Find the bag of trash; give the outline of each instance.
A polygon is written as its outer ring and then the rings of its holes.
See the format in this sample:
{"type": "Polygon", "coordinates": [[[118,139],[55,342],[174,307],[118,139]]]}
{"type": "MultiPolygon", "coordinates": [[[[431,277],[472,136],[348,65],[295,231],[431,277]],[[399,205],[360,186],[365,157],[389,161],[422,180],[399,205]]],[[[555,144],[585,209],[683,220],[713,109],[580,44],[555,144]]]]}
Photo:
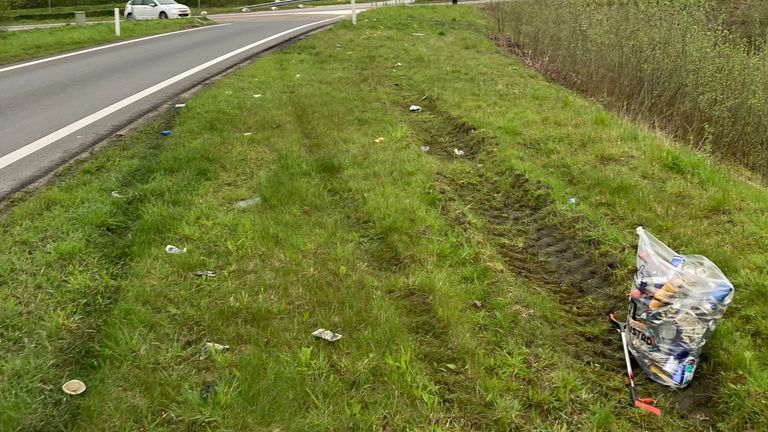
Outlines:
{"type": "Polygon", "coordinates": [[[627,321],[630,351],[645,372],[652,380],[674,388],[683,388],[691,382],[703,347],[711,335],[733,298],[734,287],[717,266],[704,256],[696,255],[679,255],[642,228],[637,227],[639,238],[636,261],[637,269],[633,288],[630,293],[629,311],[627,321]]]}

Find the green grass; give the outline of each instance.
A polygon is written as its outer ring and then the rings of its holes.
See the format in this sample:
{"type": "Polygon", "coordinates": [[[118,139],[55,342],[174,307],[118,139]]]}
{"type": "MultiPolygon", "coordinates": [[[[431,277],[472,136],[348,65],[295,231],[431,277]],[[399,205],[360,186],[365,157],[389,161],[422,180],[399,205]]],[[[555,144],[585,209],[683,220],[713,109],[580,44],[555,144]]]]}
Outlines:
{"type": "Polygon", "coordinates": [[[114,24],[100,23],[81,27],[69,26],[8,32],[0,32],[0,64],[20,61],[74,50],[101,44],[115,42],[138,37],[180,30],[204,25],[204,21],[189,19],[191,20],[159,20],[132,22],[121,22],[121,37],[116,39],[114,31],[114,24]]]}
{"type": "Polygon", "coordinates": [[[344,22],[220,80],[176,111],[108,147],[87,162],[60,171],[58,183],[29,196],[18,196],[0,223],[0,365],[0,430],[462,431],[473,430],[754,430],[766,422],[766,304],[765,239],[768,192],[730,169],[607,112],[595,104],[549,82],[500,51],[486,38],[484,17],[469,7],[381,9],[362,15],[357,28],[344,22]],[[643,381],[640,393],[657,398],[666,415],[658,419],[627,407],[620,344],[602,315],[608,307],[621,310],[633,270],[634,227],[640,223],[683,253],[702,253],[715,260],[736,284],[736,298],[709,345],[692,389],[675,393],[643,381]],[[598,285],[586,285],[552,266],[573,267],[568,258],[596,272],[598,285]],[[89,388],[81,397],[65,397],[58,387],[71,377],[84,380],[89,388]],[[345,335],[332,345],[309,336],[319,326],[345,335]],[[197,360],[207,341],[230,345],[230,350],[197,360]],[[568,248],[542,257],[534,251],[551,238],[568,248]],[[232,204],[258,195],[262,202],[244,210],[232,204]],[[189,248],[183,256],[164,253],[166,244],[189,248]],[[197,270],[215,270],[217,277],[204,280],[192,275],[197,270]],[[464,158],[451,157],[454,146],[467,150],[464,158]],[[408,113],[410,103],[425,107],[421,114],[408,113]],[[704,413],[686,405],[692,401],[708,408],[704,413]]]}

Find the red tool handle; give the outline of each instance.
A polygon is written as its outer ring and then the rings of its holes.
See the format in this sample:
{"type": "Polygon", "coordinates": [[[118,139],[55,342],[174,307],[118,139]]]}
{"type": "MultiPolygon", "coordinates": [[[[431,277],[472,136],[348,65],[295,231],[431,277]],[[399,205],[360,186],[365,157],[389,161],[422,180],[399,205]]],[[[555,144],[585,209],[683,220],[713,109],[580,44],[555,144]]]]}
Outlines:
{"type": "Polygon", "coordinates": [[[646,403],[642,402],[639,400],[635,400],[634,405],[636,407],[647,411],[658,416],[662,415],[660,409],[646,403]]]}

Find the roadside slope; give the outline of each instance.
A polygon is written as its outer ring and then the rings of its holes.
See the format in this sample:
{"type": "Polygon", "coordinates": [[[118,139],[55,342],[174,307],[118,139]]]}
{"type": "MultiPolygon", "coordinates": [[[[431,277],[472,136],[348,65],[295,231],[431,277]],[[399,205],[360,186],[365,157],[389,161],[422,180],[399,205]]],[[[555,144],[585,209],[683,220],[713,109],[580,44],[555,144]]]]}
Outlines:
{"type": "Polygon", "coordinates": [[[765,422],[765,350],[755,342],[765,335],[765,240],[768,193],[692,152],[616,118],[591,103],[549,83],[497,50],[484,36],[484,18],[472,8],[392,8],[364,14],[356,28],[345,22],[223,79],[175,112],[108,148],[84,164],[64,169],[61,182],[19,202],[0,223],[0,336],[8,346],[2,353],[0,429],[155,430],[593,430],[747,429],[765,422]],[[736,299],[710,345],[692,389],[676,393],[643,382],[643,396],[655,396],[668,415],[657,419],[626,407],[620,343],[603,318],[607,309],[621,310],[632,272],[633,228],[641,223],[679,250],[709,255],[736,282],[736,299]],[[65,398],[58,388],[69,378],[83,379],[90,388],[78,398],[65,398]],[[340,332],[344,337],[332,345],[309,336],[319,326],[340,332]],[[231,349],[199,359],[206,341],[229,345],[231,349]],[[184,255],[165,254],[167,244],[189,248],[184,255]],[[241,210],[233,204],[256,196],[261,201],[241,210]],[[218,273],[211,279],[193,275],[203,269],[218,273]],[[410,104],[422,105],[423,113],[409,113],[410,104]]]}

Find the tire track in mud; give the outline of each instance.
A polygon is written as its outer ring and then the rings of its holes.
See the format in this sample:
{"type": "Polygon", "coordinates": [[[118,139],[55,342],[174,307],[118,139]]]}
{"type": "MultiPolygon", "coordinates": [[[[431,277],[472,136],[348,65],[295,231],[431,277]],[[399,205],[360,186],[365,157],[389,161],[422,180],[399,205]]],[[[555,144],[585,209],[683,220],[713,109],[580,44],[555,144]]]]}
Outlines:
{"type": "MultiPolygon", "coordinates": [[[[476,230],[485,233],[512,273],[528,280],[532,285],[555,295],[578,330],[568,338],[569,345],[580,347],[579,353],[583,362],[622,374],[624,361],[618,336],[609,327],[606,314],[617,310],[621,316],[627,304],[624,290],[614,288],[629,285],[630,275],[619,262],[601,253],[595,241],[580,237],[577,228],[582,221],[558,212],[548,187],[510,169],[503,172],[489,172],[483,163],[492,157],[498,143],[490,136],[467,122],[439,109],[431,98],[423,102],[424,112],[412,121],[421,144],[429,146],[428,154],[441,159],[453,161],[451,169],[438,175],[436,188],[445,199],[444,215],[465,231],[476,230]],[[596,332],[594,323],[606,322],[605,331],[596,332]],[[480,219],[480,224],[472,224],[470,215],[480,219]]],[[[713,399],[709,377],[703,376],[684,392],[675,392],[647,380],[642,373],[637,382],[653,386],[652,393],[667,395],[678,413],[704,427],[702,406],[707,407],[713,399]]],[[[625,396],[616,394],[617,400],[625,396]]]]}
{"type": "Polygon", "coordinates": [[[421,140],[430,147],[428,153],[440,158],[465,161],[465,168],[447,173],[441,173],[438,179],[438,188],[449,203],[457,203],[482,219],[484,226],[480,228],[490,234],[505,262],[514,272],[550,289],[567,305],[581,316],[605,316],[604,312],[626,306],[625,297],[616,295],[612,286],[628,283],[617,280],[615,273],[622,265],[609,257],[600,255],[595,247],[579,239],[575,227],[580,221],[559,214],[555,207],[548,187],[510,169],[502,173],[488,172],[484,163],[489,148],[497,145],[491,138],[471,125],[435,108],[436,115],[417,121],[417,129],[421,134],[421,140]],[[588,308],[580,307],[583,302],[576,299],[587,297],[601,304],[606,308],[597,315],[593,314],[594,306],[588,308]],[[454,149],[463,151],[462,156],[456,156],[454,149]]]}

